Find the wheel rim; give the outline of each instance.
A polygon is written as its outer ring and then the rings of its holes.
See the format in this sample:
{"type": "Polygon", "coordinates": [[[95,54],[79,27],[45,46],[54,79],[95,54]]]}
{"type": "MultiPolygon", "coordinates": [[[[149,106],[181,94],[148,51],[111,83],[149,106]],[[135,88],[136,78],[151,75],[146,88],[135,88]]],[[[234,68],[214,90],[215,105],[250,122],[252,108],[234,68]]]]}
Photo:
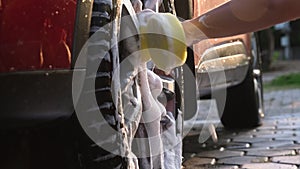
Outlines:
{"type": "MultiPolygon", "coordinates": [[[[263,106],[262,87],[261,75],[257,75],[259,76],[255,76],[254,81],[255,92],[257,105],[258,112],[260,116],[260,117],[264,117],[264,113],[263,109],[264,110],[263,106]]],[[[255,70],[254,71],[255,73],[255,70]]]]}
{"type": "Polygon", "coordinates": [[[264,111],[263,98],[263,94],[262,77],[260,61],[260,55],[258,49],[258,45],[257,43],[255,34],[252,34],[251,39],[252,48],[253,64],[253,68],[254,82],[255,92],[257,104],[258,112],[260,116],[260,117],[264,117],[264,111]]]}

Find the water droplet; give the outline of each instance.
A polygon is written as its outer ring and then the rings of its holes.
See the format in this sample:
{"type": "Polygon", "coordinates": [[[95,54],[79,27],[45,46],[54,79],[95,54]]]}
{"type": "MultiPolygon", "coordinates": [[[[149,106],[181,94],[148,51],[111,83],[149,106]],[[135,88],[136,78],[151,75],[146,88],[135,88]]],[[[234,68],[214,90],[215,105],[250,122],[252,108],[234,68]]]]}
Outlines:
{"type": "Polygon", "coordinates": [[[22,40],[18,40],[17,42],[17,46],[19,46],[23,45],[23,41],[22,40]]]}
{"type": "Polygon", "coordinates": [[[8,70],[13,71],[16,69],[14,67],[9,67],[11,68],[8,70]]]}
{"type": "Polygon", "coordinates": [[[196,156],[196,154],[194,153],[190,155],[191,158],[196,156]]]}
{"type": "Polygon", "coordinates": [[[48,71],[47,73],[45,73],[46,76],[50,76],[49,75],[48,71]]]}
{"type": "Polygon", "coordinates": [[[87,14],[83,17],[88,18],[88,15],[87,14]]]}
{"type": "Polygon", "coordinates": [[[51,65],[49,65],[49,68],[52,69],[54,67],[51,65]]]}
{"type": "Polygon", "coordinates": [[[212,159],[211,164],[211,165],[215,165],[216,163],[216,159],[212,159]]]}
{"type": "Polygon", "coordinates": [[[221,150],[221,152],[225,150],[224,146],[223,148],[222,146],[219,150],[220,152],[221,150]]]}
{"type": "Polygon", "coordinates": [[[55,11],[55,14],[58,15],[59,13],[59,11],[55,11]]]}
{"type": "Polygon", "coordinates": [[[258,158],[251,160],[252,163],[261,163],[268,162],[269,161],[268,157],[262,157],[258,158]]]}

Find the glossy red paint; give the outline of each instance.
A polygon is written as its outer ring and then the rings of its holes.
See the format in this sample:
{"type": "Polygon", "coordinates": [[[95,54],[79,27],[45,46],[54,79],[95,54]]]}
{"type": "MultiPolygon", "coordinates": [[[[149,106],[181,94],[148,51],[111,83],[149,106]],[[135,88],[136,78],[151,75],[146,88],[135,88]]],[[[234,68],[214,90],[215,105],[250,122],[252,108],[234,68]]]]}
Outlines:
{"type": "Polygon", "coordinates": [[[71,54],[74,28],[76,7],[76,0],[0,0],[0,72],[49,69],[69,69],[71,61],[71,54]]]}

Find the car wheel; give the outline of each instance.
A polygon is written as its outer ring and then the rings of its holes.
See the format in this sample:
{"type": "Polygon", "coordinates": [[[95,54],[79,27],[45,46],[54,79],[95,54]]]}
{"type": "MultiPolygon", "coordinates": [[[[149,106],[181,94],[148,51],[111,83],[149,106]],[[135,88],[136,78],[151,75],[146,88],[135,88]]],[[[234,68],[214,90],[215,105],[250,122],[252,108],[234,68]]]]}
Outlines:
{"type": "Polygon", "coordinates": [[[249,70],[245,79],[240,85],[227,89],[227,93],[225,102],[221,100],[216,100],[221,117],[221,121],[225,128],[249,128],[256,127],[261,125],[261,120],[260,115],[262,112],[262,104],[261,85],[259,80],[255,77],[251,68],[249,70]]]}
{"type": "Polygon", "coordinates": [[[263,86],[261,68],[261,59],[259,54],[255,36],[253,34],[252,39],[252,61],[249,68],[246,76],[243,82],[237,86],[232,87],[227,89],[227,94],[225,98],[225,101],[221,99],[216,99],[217,104],[222,123],[224,127],[231,128],[249,128],[256,127],[262,124],[260,119],[264,116],[263,95],[263,86]]]}
{"type": "MultiPolygon", "coordinates": [[[[129,165],[128,158],[119,153],[127,152],[126,146],[127,140],[124,133],[124,115],[123,111],[117,108],[118,104],[116,102],[119,92],[113,92],[113,72],[121,71],[116,69],[120,67],[121,62],[132,53],[133,48],[136,47],[135,42],[139,40],[139,37],[135,36],[124,39],[123,30],[137,31],[132,28],[133,24],[132,22],[124,24],[124,20],[129,21],[133,21],[126,18],[131,18],[129,10],[125,4],[117,8],[112,7],[111,4],[121,4],[121,0],[113,1],[108,1],[94,1],[92,5],[92,14],[90,28],[90,37],[86,47],[87,58],[86,61],[86,73],[82,90],[76,109],[76,115],[73,116],[74,122],[74,130],[76,139],[76,143],[78,147],[78,159],[81,168],[91,169],[96,168],[111,168],[109,169],[125,168],[129,165]],[[133,43],[129,43],[134,47],[128,48],[128,41],[133,43]],[[116,43],[119,39],[123,38],[120,42],[116,43]],[[127,16],[123,21],[123,16],[127,16]]],[[[128,87],[134,91],[136,84],[128,87]]],[[[130,98],[135,99],[137,94],[133,93],[130,98]]],[[[132,108],[132,113],[138,109],[139,108],[132,108]]],[[[122,102],[126,105],[129,99],[122,102]]],[[[133,101],[132,105],[136,103],[133,101]]]]}

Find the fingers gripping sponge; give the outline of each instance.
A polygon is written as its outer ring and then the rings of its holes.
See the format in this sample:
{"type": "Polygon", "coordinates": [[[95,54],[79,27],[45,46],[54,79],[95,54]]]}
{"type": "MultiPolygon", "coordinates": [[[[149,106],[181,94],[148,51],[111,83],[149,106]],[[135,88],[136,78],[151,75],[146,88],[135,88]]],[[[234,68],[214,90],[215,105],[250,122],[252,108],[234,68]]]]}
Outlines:
{"type": "Polygon", "coordinates": [[[184,31],[180,22],[177,17],[171,14],[167,13],[156,13],[148,11],[141,15],[139,20],[142,20],[140,28],[141,38],[141,46],[142,50],[145,50],[142,57],[146,60],[151,58],[155,65],[160,69],[166,72],[170,72],[174,68],[180,66],[184,64],[186,60],[187,54],[185,42],[185,36],[184,31]]]}

